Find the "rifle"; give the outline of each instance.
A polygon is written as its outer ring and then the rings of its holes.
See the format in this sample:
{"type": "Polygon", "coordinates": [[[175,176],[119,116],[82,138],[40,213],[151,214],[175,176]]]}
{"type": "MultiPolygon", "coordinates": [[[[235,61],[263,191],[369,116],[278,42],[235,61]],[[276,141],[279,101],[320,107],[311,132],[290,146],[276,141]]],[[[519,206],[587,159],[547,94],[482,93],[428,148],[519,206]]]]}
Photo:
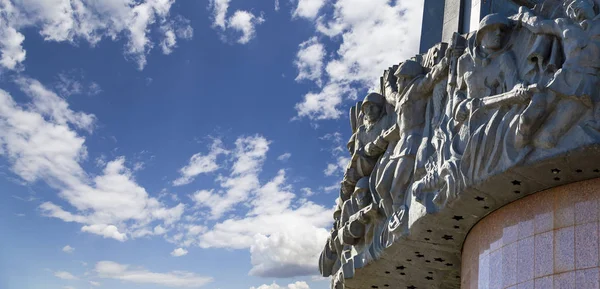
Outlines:
{"type": "Polygon", "coordinates": [[[446,107],[446,115],[451,116],[453,115],[452,111],[454,106],[453,101],[454,95],[457,87],[458,71],[457,73],[458,60],[460,56],[466,47],[466,41],[459,33],[455,32],[453,35],[448,51],[451,55],[449,66],[449,75],[447,87],[448,99],[448,103],[446,107]]]}

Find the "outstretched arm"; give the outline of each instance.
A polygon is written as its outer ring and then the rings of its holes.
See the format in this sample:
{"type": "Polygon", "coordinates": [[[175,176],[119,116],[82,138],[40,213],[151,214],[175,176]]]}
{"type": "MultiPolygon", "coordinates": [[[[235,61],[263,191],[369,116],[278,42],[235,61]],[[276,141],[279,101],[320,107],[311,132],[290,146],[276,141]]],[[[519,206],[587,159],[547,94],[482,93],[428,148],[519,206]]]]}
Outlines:
{"type": "Polygon", "coordinates": [[[429,73],[428,73],[421,79],[416,83],[417,87],[416,88],[417,93],[422,94],[429,94],[433,89],[438,80],[444,76],[447,76],[448,72],[448,67],[449,61],[447,57],[444,57],[439,63],[434,66],[429,73]]]}
{"type": "Polygon", "coordinates": [[[529,30],[533,33],[538,34],[548,34],[553,35],[557,37],[561,37],[564,23],[563,19],[550,20],[544,19],[540,17],[535,15],[528,9],[524,7],[520,7],[518,14],[510,18],[518,21],[518,23],[529,30]]]}

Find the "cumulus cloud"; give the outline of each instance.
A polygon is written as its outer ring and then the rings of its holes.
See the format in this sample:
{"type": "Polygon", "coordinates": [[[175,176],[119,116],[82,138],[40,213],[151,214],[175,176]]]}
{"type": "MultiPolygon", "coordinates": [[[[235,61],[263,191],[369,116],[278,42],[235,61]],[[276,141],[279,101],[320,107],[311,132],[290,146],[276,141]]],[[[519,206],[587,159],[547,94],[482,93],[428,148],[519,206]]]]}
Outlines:
{"type": "Polygon", "coordinates": [[[219,176],[214,187],[199,190],[191,196],[196,204],[193,216],[189,216],[189,225],[178,227],[178,233],[171,237],[169,241],[184,246],[196,245],[205,248],[243,249],[250,250],[252,265],[251,275],[267,277],[285,277],[311,275],[318,271],[317,262],[322,246],[328,235],[327,228],[331,222],[331,209],[297,197],[292,186],[288,183],[285,170],[279,170],[275,176],[263,181],[260,177],[271,142],[259,135],[238,137],[228,157],[229,175],[219,176]],[[198,222],[207,218],[217,221],[208,226],[190,227],[198,222]],[[235,214],[226,215],[234,210],[235,214]]]}
{"type": "Polygon", "coordinates": [[[212,277],[203,277],[193,273],[181,271],[176,271],[165,273],[159,273],[153,272],[143,269],[134,269],[129,266],[110,261],[101,261],[96,264],[95,271],[100,278],[121,280],[127,282],[141,284],[152,284],[161,286],[174,287],[199,288],[213,281],[212,277]]]}
{"type": "Polygon", "coordinates": [[[209,9],[212,9],[213,25],[213,27],[217,27],[223,29],[227,28],[226,27],[227,23],[226,17],[229,6],[230,0],[210,0],[209,3],[209,9]]]}
{"type": "Polygon", "coordinates": [[[245,44],[249,42],[255,35],[255,27],[265,21],[262,16],[257,16],[247,11],[243,11],[237,10],[229,20],[229,27],[240,32],[241,34],[237,41],[238,43],[245,44]]]}
{"type": "MultiPolygon", "coordinates": [[[[24,36],[19,32],[25,29],[36,29],[45,41],[66,42],[71,43],[86,42],[93,46],[103,39],[107,38],[113,40],[126,38],[125,56],[135,61],[139,69],[143,69],[146,64],[146,57],[157,41],[151,38],[153,29],[158,29],[156,23],[168,23],[172,17],[170,13],[174,0],[159,1],[151,0],[134,1],[124,0],[105,1],[83,0],[59,1],[46,0],[32,1],[24,1],[2,0],[0,4],[0,54],[0,64],[5,68],[13,70],[18,68],[25,59],[26,53],[22,46],[24,36]]],[[[168,34],[170,41],[174,41],[173,35],[168,34]]]]}
{"type": "Polygon", "coordinates": [[[171,255],[174,257],[180,257],[188,254],[188,251],[182,248],[177,248],[171,252],[171,255]]]}
{"type": "Polygon", "coordinates": [[[75,280],[79,279],[70,273],[65,271],[58,271],[54,273],[54,277],[55,276],[58,278],[65,280],[75,280]]]}
{"type": "Polygon", "coordinates": [[[318,14],[320,10],[326,2],[326,0],[298,0],[297,6],[293,14],[295,18],[296,17],[301,17],[311,19],[315,19],[318,14]]]}
{"type": "Polygon", "coordinates": [[[90,285],[95,286],[97,287],[101,285],[102,284],[96,281],[89,281],[90,285]]]}
{"type": "Polygon", "coordinates": [[[258,189],[260,185],[258,175],[262,169],[263,164],[268,150],[269,142],[263,136],[256,136],[242,137],[237,139],[235,143],[235,148],[232,153],[233,161],[229,176],[219,178],[220,189],[216,190],[200,190],[192,196],[198,207],[205,207],[210,209],[210,214],[212,219],[219,219],[223,214],[232,210],[235,205],[245,201],[249,198],[252,191],[258,189]]]}
{"type": "Polygon", "coordinates": [[[298,282],[293,283],[283,287],[275,283],[275,282],[269,285],[265,284],[262,285],[258,287],[251,287],[250,289],[300,289],[310,289],[310,288],[307,283],[302,281],[298,281],[298,282]]]}
{"type": "Polygon", "coordinates": [[[324,173],[327,177],[328,176],[338,175],[344,173],[346,168],[350,161],[350,157],[346,156],[337,156],[336,162],[332,163],[328,163],[326,169],[325,168],[324,173]]]}
{"type": "Polygon", "coordinates": [[[131,171],[125,167],[125,159],[121,157],[106,163],[103,171],[100,175],[92,176],[79,164],[87,158],[87,150],[84,145],[85,137],[80,134],[80,130],[92,132],[95,122],[95,115],[70,110],[68,103],[36,80],[20,77],[16,82],[24,93],[30,97],[31,101],[25,104],[19,104],[6,92],[0,89],[0,153],[8,160],[11,170],[25,181],[31,183],[42,180],[59,192],[59,196],[66,201],[68,207],[64,208],[51,202],[44,202],[39,208],[43,215],[82,224],[82,231],[121,241],[127,240],[130,233],[134,238],[158,223],[162,223],[168,226],[180,218],[185,206],[181,204],[169,208],[154,198],[149,196],[145,189],[136,183],[131,171]]]}
{"type": "Polygon", "coordinates": [[[299,45],[300,49],[297,53],[295,64],[298,70],[298,74],[295,81],[307,80],[313,81],[320,86],[321,84],[321,77],[323,66],[323,60],[325,56],[325,49],[323,44],[319,43],[317,37],[312,37],[312,38],[304,42],[299,45]]]}
{"type": "Polygon", "coordinates": [[[67,245],[63,247],[62,251],[66,253],[73,253],[75,249],[75,248],[72,247],[68,245],[67,245]]]}
{"type": "Polygon", "coordinates": [[[193,155],[190,159],[189,163],[184,167],[180,169],[181,176],[173,182],[173,186],[179,186],[188,184],[192,182],[197,175],[213,172],[219,169],[219,165],[217,163],[217,158],[221,155],[225,155],[229,153],[228,151],[223,148],[223,144],[221,140],[215,139],[210,147],[209,153],[205,155],[198,153],[193,155]]]}
{"type": "Polygon", "coordinates": [[[87,232],[99,235],[105,238],[111,238],[122,242],[127,240],[127,235],[123,233],[119,232],[119,230],[116,226],[112,225],[102,224],[92,224],[94,225],[84,226],[81,229],[82,232],[87,232]]]}
{"type": "Polygon", "coordinates": [[[335,83],[328,83],[320,92],[311,92],[306,94],[302,102],[296,104],[295,108],[296,108],[299,118],[306,117],[312,120],[337,119],[343,114],[339,107],[343,100],[342,95],[348,95],[355,94],[355,91],[346,86],[335,83]]]}
{"type": "MultiPolygon", "coordinates": [[[[226,31],[230,29],[236,31],[236,34],[242,34],[237,38],[237,42],[241,44],[246,44],[255,37],[256,31],[256,26],[261,24],[266,20],[261,16],[257,16],[250,11],[240,10],[236,10],[231,16],[227,17],[227,14],[229,7],[230,0],[210,0],[208,8],[212,10],[212,19],[213,23],[212,26],[224,33],[226,31]]],[[[226,40],[226,37],[222,38],[226,40]]]]}
{"type": "MultiPolygon", "coordinates": [[[[364,0],[338,0],[333,3],[333,13],[328,12],[318,16],[315,27],[318,35],[322,37],[327,37],[340,44],[331,58],[323,64],[325,68],[325,84],[321,89],[307,93],[301,102],[296,105],[298,117],[306,117],[312,120],[337,119],[342,115],[341,108],[344,99],[354,100],[358,91],[376,86],[383,70],[390,66],[415,55],[418,51],[420,35],[420,29],[414,29],[421,26],[423,0],[411,1],[364,0]]],[[[300,71],[299,76],[304,74],[300,71]]]]}

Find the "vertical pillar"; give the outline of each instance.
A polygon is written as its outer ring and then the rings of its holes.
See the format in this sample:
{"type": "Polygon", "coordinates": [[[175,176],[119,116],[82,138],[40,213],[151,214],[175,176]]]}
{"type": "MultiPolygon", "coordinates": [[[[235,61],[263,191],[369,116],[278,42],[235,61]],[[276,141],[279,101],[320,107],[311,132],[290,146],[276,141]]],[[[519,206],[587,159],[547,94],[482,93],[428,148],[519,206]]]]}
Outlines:
{"type": "Polygon", "coordinates": [[[424,0],[424,6],[421,37],[419,53],[425,53],[430,48],[442,40],[442,31],[444,24],[444,11],[445,1],[439,0],[424,0]]]}

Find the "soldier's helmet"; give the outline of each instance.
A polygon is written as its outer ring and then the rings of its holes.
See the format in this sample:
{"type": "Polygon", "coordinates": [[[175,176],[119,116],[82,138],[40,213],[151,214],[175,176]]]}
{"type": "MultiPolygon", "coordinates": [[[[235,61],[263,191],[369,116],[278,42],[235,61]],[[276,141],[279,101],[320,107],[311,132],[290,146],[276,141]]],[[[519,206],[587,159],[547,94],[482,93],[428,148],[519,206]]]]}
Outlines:
{"type": "Polygon", "coordinates": [[[486,15],[480,22],[478,30],[476,36],[476,40],[477,44],[481,44],[481,38],[483,35],[485,30],[499,26],[507,29],[510,25],[509,21],[507,17],[501,14],[496,13],[486,15]]]}
{"type": "Polygon", "coordinates": [[[369,102],[374,104],[380,107],[383,107],[385,103],[385,97],[382,95],[378,93],[374,92],[370,93],[364,98],[364,99],[362,103],[362,107],[365,107],[365,104],[369,102]]]}
{"type": "Polygon", "coordinates": [[[424,70],[421,64],[413,60],[407,60],[401,64],[398,68],[394,75],[397,77],[402,76],[408,76],[409,78],[413,78],[424,73],[424,70]]]}

